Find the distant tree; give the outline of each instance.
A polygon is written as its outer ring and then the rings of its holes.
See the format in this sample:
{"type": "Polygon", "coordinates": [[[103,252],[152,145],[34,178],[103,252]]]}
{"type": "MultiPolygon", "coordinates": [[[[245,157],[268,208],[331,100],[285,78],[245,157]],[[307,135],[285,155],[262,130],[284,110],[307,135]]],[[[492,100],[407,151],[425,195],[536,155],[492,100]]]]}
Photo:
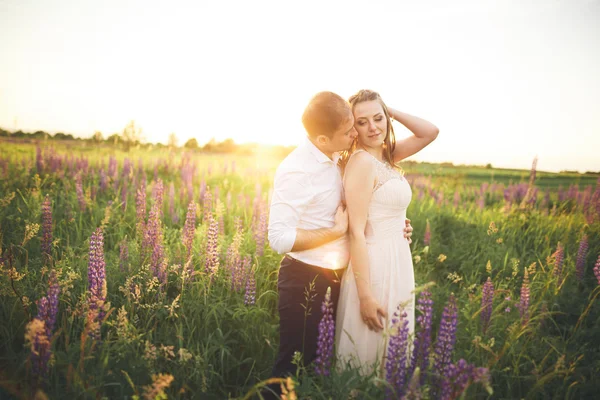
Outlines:
{"type": "Polygon", "coordinates": [[[129,151],[130,147],[137,144],[141,143],[143,138],[142,131],[141,127],[137,126],[136,125],[134,120],[131,120],[126,126],[123,131],[122,138],[123,143],[126,151],[129,151]]]}
{"type": "Polygon", "coordinates": [[[93,135],[92,137],[93,141],[97,142],[101,142],[105,140],[104,139],[103,135],[100,131],[96,131],[93,135]]]}
{"type": "Polygon", "coordinates": [[[208,143],[205,144],[202,148],[203,151],[209,152],[213,152],[216,150],[217,146],[217,142],[216,142],[215,138],[211,138],[208,143]]]}
{"type": "Polygon", "coordinates": [[[189,139],[184,145],[184,146],[187,150],[188,149],[194,150],[199,148],[199,147],[197,139],[193,138],[189,139]]]}
{"type": "Polygon", "coordinates": [[[31,135],[32,138],[41,139],[45,139],[49,137],[49,134],[44,131],[40,131],[36,131],[36,132],[32,134],[31,135]]]}
{"type": "Polygon", "coordinates": [[[0,136],[10,136],[10,132],[5,130],[1,128],[0,129],[0,136]]]}
{"type": "Polygon", "coordinates": [[[111,135],[106,139],[107,141],[107,142],[111,143],[116,146],[120,141],[121,143],[121,138],[119,134],[117,133],[115,133],[111,135]]]}
{"type": "Polygon", "coordinates": [[[493,168],[491,163],[487,163],[489,164],[486,164],[485,168],[487,169],[491,169],[493,168]]]}
{"type": "Polygon", "coordinates": [[[178,138],[175,133],[171,133],[169,136],[168,142],[168,146],[171,148],[176,148],[178,145],[178,138]]]}

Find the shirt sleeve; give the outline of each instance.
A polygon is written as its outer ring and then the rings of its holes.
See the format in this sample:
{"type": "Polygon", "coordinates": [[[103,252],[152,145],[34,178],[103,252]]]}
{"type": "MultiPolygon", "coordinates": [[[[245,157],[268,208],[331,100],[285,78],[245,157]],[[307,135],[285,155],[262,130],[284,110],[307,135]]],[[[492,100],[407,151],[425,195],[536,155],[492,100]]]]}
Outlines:
{"type": "Polygon", "coordinates": [[[297,171],[291,172],[277,173],[275,178],[269,218],[268,233],[268,237],[270,245],[275,251],[281,254],[290,252],[295,242],[297,233],[296,231],[300,218],[313,199],[313,195],[308,175],[306,173],[297,171]]]}

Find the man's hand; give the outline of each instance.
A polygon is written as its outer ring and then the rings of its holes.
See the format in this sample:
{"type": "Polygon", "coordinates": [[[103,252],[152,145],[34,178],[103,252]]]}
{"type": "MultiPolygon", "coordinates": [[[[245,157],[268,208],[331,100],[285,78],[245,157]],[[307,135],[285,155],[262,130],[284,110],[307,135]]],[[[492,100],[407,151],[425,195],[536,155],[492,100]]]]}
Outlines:
{"type": "Polygon", "coordinates": [[[346,207],[341,205],[337,208],[334,220],[334,224],[335,222],[334,228],[339,235],[341,236],[345,235],[348,229],[348,213],[346,207]]]}
{"type": "Polygon", "coordinates": [[[413,228],[410,224],[411,220],[407,218],[405,221],[406,226],[405,227],[404,232],[404,237],[408,239],[409,244],[413,243],[411,237],[413,232],[413,228]]]}

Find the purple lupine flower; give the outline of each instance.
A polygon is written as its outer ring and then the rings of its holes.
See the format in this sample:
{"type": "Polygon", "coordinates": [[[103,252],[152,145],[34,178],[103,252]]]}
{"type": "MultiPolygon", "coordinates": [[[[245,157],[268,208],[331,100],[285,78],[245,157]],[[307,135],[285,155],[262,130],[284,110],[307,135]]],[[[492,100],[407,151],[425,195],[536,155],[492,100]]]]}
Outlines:
{"type": "Polygon", "coordinates": [[[429,246],[430,245],[431,233],[429,220],[427,220],[426,225],[425,233],[424,236],[424,240],[423,242],[425,246],[429,246]]]}
{"type": "Polygon", "coordinates": [[[92,338],[96,340],[100,340],[101,326],[105,314],[104,307],[107,293],[105,265],[103,245],[103,234],[101,228],[97,228],[90,238],[88,272],[89,316],[88,314],[89,333],[92,338]]]}
{"type": "Polygon", "coordinates": [[[471,383],[481,383],[488,384],[490,379],[488,368],[478,368],[471,364],[467,363],[464,359],[460,359],[456,364],[450,364],[447,369],[445,376],[444,374],[439,400],[447,400],[456,399],[460,397],[471,383]]]}
{"type": "Polygon", "coordinates": [[[598,282],[598,285],[600,285],[600,255],[598,255],[598,259],[597,260],[594,268],[593,269],[594,275],[595,275],[598,282]]]}
{"type": "Polygon", "coordinates": [[[456,340],[456,332],[458,320],[456,298],[455,300],[454,294],[451,294],[448,302],[443,311],[434,350],[435,357],[434,366],[434,373],[438,376],[443,376],[451,362],[456,340]]]}
{"type": "Polygon", "coordinates": [[[195,234],[196,224],[196,205],[192,200],[188,206],[186,217],[182,234],[182,240],[183,244],[186,249],[187,253],[186,258],[186,262],[190,259],[191,255],[192,246],[195,234]]]}
{"type": "MultiPolygon", "coordinates": [[[[413,351],[411,361],[409,368],[408,377],[412,376],[416,368],[419,368],[423,372],[427,370],[429,366],[429,355],[431,343],[432,319],[432,309],[433,303],[430,292],[426,290],[421,292],[418,299],[416,309],[420,312],[416,319],[419,328],[416,334],[413,346],[413,351]]],[[[421,384],[424,382],[425,374],[421,374],[421,384]]]]}
{"type": "Polygon", "coordinates": [[[137,219],[136,228],[136,232],[139,237],[143,238],[145,230],[146,218],[146,188],[145,181],[142,181],[136,193],[136,221],[137,219]]]}
{"type": "Polygon", "coordinates": [[[127,208],[128,188],[128,181],[126,177],[125,176],[122,180],[121,189],[121,195],[122,211],[125,212],[127,208]]]}
{"type": "Polygon", "coordinates": [[[127,272],[128,268],[127,269],[128,263],[129,252],[128,249],[128,244],[126,240],[123,240],[120,244],[120,262],[119,264],[121,272],[127,272]]]}
{"type": "Polygon", "coordinates": [[[42,205],[42,241],[41,246],[42,252],[45,257],[50,258],[52,249],[52,208],[50,199],[47,194],[42,205]]]}
{"type": "Polygon", "coordinates": [[[212,195],[210,191],[210,188],[207,187],[206,191],[202,200],[203,212],[203,219],[202,223],[204,224],[208,224],[213,221],[212,208],[212,195]]]}
{"type": "Polygon", "coordinates": [[[528,271],[525,267],[524,274],[524,278],[521,289],[520,296],[520,302],[518,307],[519,309],[521,320],[523,325],[527,325],[529,318],[529,314],[530,292],[529,284],[528,271]]]}
{"type": "Polygon", "coordinates": [[[559,277],[559,281],[562,274],[562,270],[564,259],[564,250],[563,245],[559,242],[558,241],[556,250],[553,254],[554,260],[554,265],[553,272],[554,276],[555,276],[559,277]]]}
{"type": "Polygon", "coordinates": [[[251,270],[250,269],[246,282],[244,302],[245,305],[253,305],[255,304],[256,296],[256,282],[254,274],[255,273],[251,270]]]}
{"type": "Polygon", "coordinates": [[[143,249],[146,253],[150,253],[150,268],[153,273],[162,283],[166,283],[166,276],[165,271],[162,271],[162,267],[164,256],[163,236],[161,218],[160,220],[159,202],[157,201],[152,207],[148,218],[148,222],[146,227],[145,238],[143,249]]]}
{"type": "Polygon", "coordinates": [[[482,294],[481,309],[482,307],[481,316],[482,328],[484,335],[487,330],[489,326],[492,313],[493,306],[494,286],[492,281],[489,276],[487,280],[483,285],[482,294]]]}
{"type": "Polygon", "coordinates": [[[483,210],[485,207],[485,194],[481,194],[480,196],[479,194],[477,201],[477,205],[480,210],[483,210]]]}
{"type": "Polygon", "coordinates": [[[335,323],[333,317],[333,303],[331,299],[331,289],[329,286],[321,306],[322,316],[318,326],[317,354],[314,363],[316,373],[323,376],[329,376],[333,357],[333,351],[335,332],[335,323]]]}
{"type": "Polygon", "coordinates": [[[255,228],[254,234],[254,238],[256,245],[256,252],[258,256],[262,256],[264,254],[265,240],[267,232],[267,220],[268,216],[267,213],[266,206],[261,206],[260,208],[258,222],[255,228]]]}
{"type": "Polygon", "coordinates": [[[237,291],[241,289],[242,274],[245,272],[242,269],[242,260],[240,252],[243,236],[239,217],[235,217],[234,225],[235,227],[235,232],[231,243],[227,251],[226,262],[226,267],[231,277],[231,284],[232,290],[237,291]]]}
{"type": "Polygon", "coordinates": [[[48,283],[49,281],[47,296],[41,298],[38,302],[38,312],[37,317],[45,323],[46,336],[50,338],[52,337],[58,311],[58,307],[60,288],[56,274],[53,270],[49,276],[48,283]]]}
{"type": "Polygon", "coordinates": [[[576,267],[576,271],[577,277],[579,281],[583,281],[584,277],[585,263],[587,257],[588,247],[588,238],[585,234],[580,242],[577,256],[576,267]]]}
{"type": "Polygon", "coordinates": [[[81,172],[76,177],[76,192],[80,209],[83,213],[85,211],[86,207],[86,203],[83,189],[81,172]]]}
{"type": "Polygon", "coordinates": [[[458,208],[458,206],[460,203],[461,197],[460,193],[457,188],[457,190],[455,190],[453,201],[453,206],[454,208],[458,208]]]}
{"type": "Polygon", "coordinates": [[[209,215],[210,221],[206,221],[210,224],[209,225],[207,236],[205,266],[205,271],[212,277],[214,277],[218,271],[219,267],[218,242],[218,225],[217,221],[212,218],[212,215],[209,215]]]}
{"type": "Polygon", "coordinates": [[[43,171],[44,163],[41,146],[40,148],[39,144],[36,148],[36,164],[37,172],[40,176],[41,175],[43,171]]]}
{"type": "Polygon", "coordinates": [[[169,194],[169,211],[171,218],[172,222],[175,224],[179,222],[179,218],[178,215],[175,210],[175,192],[174,183],[172,182],[170,183],[169,194]]]}
{"type": "Polygon", "coordinates": [[[105,192],[108,187],[108,178],[106,172],[105,173],[104,169],[100,169],[99,174],[99,188],[100,192],[105,192]]]}
{"type": "Polygon", "coordinates": [[[164,187],[162,179],[158,179],[153,187],[153,196],[155,199],[155,203],[158,212],[159,218],[162,217],[163,213],[163,205],[164,187]]]}
{"type": "Polygon", "coordinates": [[[389,399],[401,397],[405,389],[405,385],[407,373],[408,345],[409,345],[409,322],[407,318],[407,314],[400,304],[391,319],[393,332],[389,338],[387,353],[387,359],[385,363],[386,379],[392,387],[394,391],[388,390],[385,397],[389,399]]]}

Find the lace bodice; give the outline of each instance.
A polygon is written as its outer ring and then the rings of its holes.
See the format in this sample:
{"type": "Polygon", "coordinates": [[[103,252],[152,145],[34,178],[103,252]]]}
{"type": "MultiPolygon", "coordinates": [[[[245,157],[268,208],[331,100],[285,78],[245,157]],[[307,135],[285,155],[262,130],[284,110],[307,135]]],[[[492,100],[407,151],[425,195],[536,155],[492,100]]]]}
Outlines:
{"type": "Polygon", "coordinates": [[[359,152],[364,151],[369,155],[376,169],[376,182],[373,188],[373,193],[369,207],[366,230],[367,239],[372,238],[376,235],[401,235],[405,225],[406,211],[412,197],[412,192],[410,186],[401,173],[385,163],[378,160],[369,153],[361,149],[356,151],[353,155],[359,152]]]}

